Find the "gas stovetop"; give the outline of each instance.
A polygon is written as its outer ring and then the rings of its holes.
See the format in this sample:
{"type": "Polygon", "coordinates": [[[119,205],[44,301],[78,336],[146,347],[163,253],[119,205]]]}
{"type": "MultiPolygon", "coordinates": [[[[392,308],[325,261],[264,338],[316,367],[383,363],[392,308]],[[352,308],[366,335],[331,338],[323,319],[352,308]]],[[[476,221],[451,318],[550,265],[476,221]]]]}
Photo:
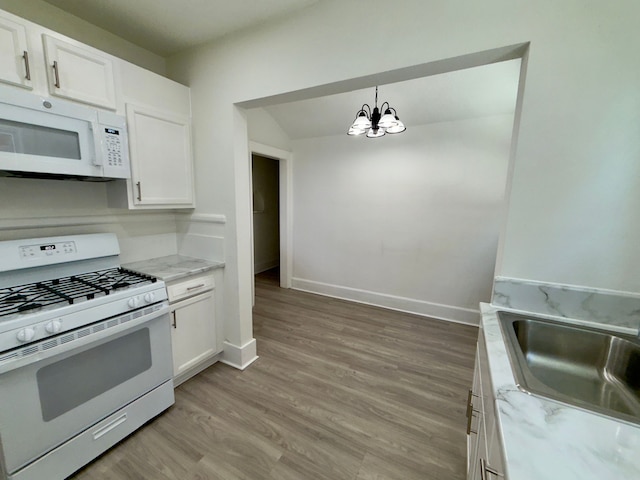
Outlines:
{"type": "Polygon", "coordinates": [[[156,278],[119,267],[119,245],[115,234],[90,234],[5,241],[0,242],[0,353],[37,342],[47,340],[51,337],[116,317],[141,315],[148,309],[163,308],[161,304],[166,304],[167,295],[164,283],[156,278]]]}
{"type": "Polygon", "coordinates": [[[2,317],[17,314],[25,314],[34,313],[43,309],[50,309],[93,299],[97,297],[108,295],[116,291],[120,291],[156,282],[156,278],[119,268],[108,269],[23,285],[5,288],[0,288],[0,322],[2,317]]]}

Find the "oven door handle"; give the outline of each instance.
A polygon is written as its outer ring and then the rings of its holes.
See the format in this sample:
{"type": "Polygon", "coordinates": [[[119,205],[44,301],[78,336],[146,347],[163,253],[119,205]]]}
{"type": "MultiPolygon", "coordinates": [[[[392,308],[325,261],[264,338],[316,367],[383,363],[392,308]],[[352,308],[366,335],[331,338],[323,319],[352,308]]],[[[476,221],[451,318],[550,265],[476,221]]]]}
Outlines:
{"type": "MultiPolygon", "coordinates": [[[[12,358],[0,363],[0,375],[12,370],[30,365],[62,354],[128,330],[148,322],[162,315],[168,314],[169,310],[168,303],[164,301],[157,310],[147,314],[112,327],[108,327],[103,330],[78,338],[43,351],[41,350],[36,353],[29,354],[23,357],[12,358]]],[[[39,347],[39,345],[50,342],[53,338],[49,337],[38,342],[20,348],[30,348],[39,347]]],[[[72,332],[58,334],[58,337],[63,337],[72,333],[72,332]]],[[[113,318],[102,321],[105,323],[112,321],[113,318]]],[[[94,328],[94,325],[83,328],[94,328]]],[[[170,321],[167,315],[167,323],[170,321]]],[[[83,330],[82,327],[76,330],[83,330]]]]}

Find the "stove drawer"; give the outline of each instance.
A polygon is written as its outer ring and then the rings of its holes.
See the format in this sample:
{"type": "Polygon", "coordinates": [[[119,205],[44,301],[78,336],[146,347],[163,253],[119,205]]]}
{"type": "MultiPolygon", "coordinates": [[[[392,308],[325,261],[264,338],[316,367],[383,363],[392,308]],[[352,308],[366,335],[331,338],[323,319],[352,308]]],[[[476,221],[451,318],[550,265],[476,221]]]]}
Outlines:
{"type": "Polygon", "coordinates": [[[0,468],[12,475],[74,437],[92,425],[172,378],[172,370],[169,316],[167,305],[158,310],[142,315],[123,324],[72,339],[68,342],[6,362],[0,370],[0,405],[12,407],[0,409],[0,468]]]}
{"type": "Polygon", "coordinates": [[[214,277],[210,274],[205,274],[178,281],[167,285],[168,298],[171,303],[190,297],[194,295],[209,291],[214,289],[214,277]]]}
{"type": "Polygon", "coordinates": [[[7,476],[8,480],[37,480],[59,478],[64,478],[101,454],[121,440],[139,428],[151,418],[161,413],[174,403],[173,383],[168,381],[128,405],[45,455],[14,474],[7,476]]]}

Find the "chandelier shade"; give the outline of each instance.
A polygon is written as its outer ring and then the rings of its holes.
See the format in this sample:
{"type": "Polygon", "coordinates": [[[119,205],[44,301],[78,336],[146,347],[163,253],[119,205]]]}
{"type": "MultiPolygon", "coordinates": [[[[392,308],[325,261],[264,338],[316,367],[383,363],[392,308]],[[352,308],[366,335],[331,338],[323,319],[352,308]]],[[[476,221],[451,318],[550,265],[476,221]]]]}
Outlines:
{"type": "Polygon", "coordinates": [[[366,135],[369,138],[377,138],[385,135],[385,129],[381,128],[376,129],[370,128],[366,135]]]}
{"type": "Polygon", "coordinates": [[[383,136],[387,133],[393,134],[402,132],[406,130],[405,125],[400,121],[395,109],[390,106],[388,102],[384,102],[379,110],[377,105],[378,97],[378,87],[376,86],[374,109],[372,111],[368,104],[364,104],[360,110],[356,113],[356,117],[346,134],[353,136],[357,136],[365,134],[369,138],[378,138],[383,136]],[[380,114],[380,109],[384,109],[384,115],[380,114]]]}
{"type": "Polygon", "coordinates": [[[397,124],[396,120],[395,115],[392,114],[390,109],[388,108],[385,112],[385,113],[381,118],[378,124],[380,128],[381,127],[387,129],[397,124]]]}
{"type": "Polygon", "coordinates": [[[386,128],[386,133],[392,134],[401,133],[405,131],[406,129],[405,125],[401,122],[397,116],[395,116],[396,124],[388,128],[386,128]]]}

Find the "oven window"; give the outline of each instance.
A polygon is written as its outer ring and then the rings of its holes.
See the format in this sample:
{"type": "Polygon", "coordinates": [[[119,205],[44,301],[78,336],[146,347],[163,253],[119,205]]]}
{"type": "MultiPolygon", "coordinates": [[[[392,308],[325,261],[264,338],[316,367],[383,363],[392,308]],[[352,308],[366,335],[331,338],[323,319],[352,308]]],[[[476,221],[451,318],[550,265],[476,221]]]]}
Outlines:
{"type": "Polygon", "coordinates": [[[0,151],[23,154],[54,157],[81,160],[79,133],[75,131],[64,130],[24,123],[0,119],[0,151]]]}
{"type": "Polygon", "coordinates": [[[37,371],[37,381],[43,420],[47,422],[83,404],[149,369],[152,363],[149,328],[144,328],[46,366],[37,371]]]}

